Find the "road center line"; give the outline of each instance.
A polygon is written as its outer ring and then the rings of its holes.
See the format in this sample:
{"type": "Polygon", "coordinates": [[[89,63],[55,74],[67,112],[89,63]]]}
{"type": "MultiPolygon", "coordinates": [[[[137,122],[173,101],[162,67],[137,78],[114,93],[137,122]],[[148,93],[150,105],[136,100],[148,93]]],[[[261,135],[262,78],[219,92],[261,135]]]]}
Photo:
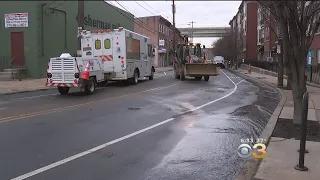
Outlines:
{"type": "MultiPolygon", "coordinates": [[[[145,132],[172,121],[176,119],[174,118],[170,118],[161,122],[145,128],[119,138],[108,142],[93,148],[77,154],[67,158],[61,160],[43,167],[33,171],[20,176],[12,179],[10,180],[23,180],[43,172],[51,169],[69,162],[94,152],[107,147],[114,144],[132,137],[145,132]]],[[[237,84],[225,73],[221,70],[220,71],[234,84],[234,88],[231,92],[224,96],[192,109],[186,112],[192,112],[197,110],[214,103],[223,99],[226,98],[234,93],[237,89],[237,84]]]]}
{"type": "Polygon", "coordinates": [[[47,110],[31,113],[24,114],[15,116],[0,118],[0,123],[2,123],[10,121],[22,119],[32,117],[49,114],[51,113],[64,111],[69,109],[82,107],[87,105],[94,104],[99,102],[106,101],[110,100],[117,99],[133,95],[141,94],[147,92],[159,90],[168,88],[182,83],[183,82],[176,82],[178,83],[174,83],[168,86],[159,87],[150,89],[143,91],[138,92],[115,97],[103,99],[97,101],[93,101],[85,103],[68,106],[60,108],[50,109],[52,110],[47,110]]]}

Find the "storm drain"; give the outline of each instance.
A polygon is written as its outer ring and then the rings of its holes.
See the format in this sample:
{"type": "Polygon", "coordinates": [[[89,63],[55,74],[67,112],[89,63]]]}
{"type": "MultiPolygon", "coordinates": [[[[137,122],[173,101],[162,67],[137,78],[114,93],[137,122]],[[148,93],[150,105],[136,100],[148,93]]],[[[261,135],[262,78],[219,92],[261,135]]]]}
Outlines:
{"type": "Polygon", "coordinates": [[[128,110],[140,110],[140,108],[136,107],[132,107],[134,108],[128,108],[128,110]]]}

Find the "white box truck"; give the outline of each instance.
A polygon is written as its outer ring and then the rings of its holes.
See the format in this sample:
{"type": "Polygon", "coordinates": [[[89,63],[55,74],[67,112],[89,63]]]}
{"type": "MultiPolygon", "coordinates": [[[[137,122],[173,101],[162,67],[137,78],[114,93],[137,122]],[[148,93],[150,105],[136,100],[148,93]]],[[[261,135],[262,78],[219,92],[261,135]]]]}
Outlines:
{"type": "Polygon", "coordinates": [[[81,40],[81,57],[77,57],[65,56],[53,58],[49,60],[47,76],[47,86],[53,86],[58,87],[60,94],[66,94],[71,87],[78,87],[83,88],[87,93],[92,94],[94,91],[97,85],[106,83],[108,81],[127,81],[133,84],[137,84],[139,79],[149,78],[151,80],[153,79],[155,70],[154,65],[154,56],[152,46],[151,39],[142,35],[133,32],[120,27],[120,28],[112,30],[93,30],[91,31],[83,30],[79,33],[81,40]],[[88,60],[90,60],[89,76],[89,80],[81,78],[88,60]],[[54,78],[58,76],[60,78],[54,78]]]}

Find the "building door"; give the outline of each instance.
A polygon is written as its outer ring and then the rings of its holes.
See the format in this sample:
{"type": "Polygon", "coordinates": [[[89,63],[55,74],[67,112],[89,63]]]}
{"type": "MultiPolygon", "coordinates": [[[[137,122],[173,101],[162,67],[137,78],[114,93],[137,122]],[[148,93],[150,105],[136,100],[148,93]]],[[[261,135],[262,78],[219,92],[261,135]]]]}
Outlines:
{"type": "Polygon", "coordinates": [[[23,65],[25,64],[24,47],[24,39],[23,32],[11,32],[11,56],[12,64],[15,65],[23,65]]]}

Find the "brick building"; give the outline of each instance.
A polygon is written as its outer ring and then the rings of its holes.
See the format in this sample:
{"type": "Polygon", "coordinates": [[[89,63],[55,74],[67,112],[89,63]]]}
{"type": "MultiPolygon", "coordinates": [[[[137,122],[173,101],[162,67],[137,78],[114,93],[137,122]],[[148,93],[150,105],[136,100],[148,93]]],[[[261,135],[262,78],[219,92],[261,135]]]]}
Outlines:
{"type": "Polygon", "coordinates": [[[277,38],[277,34],[279,34],[279,30],[276,24],[274,16],[269,12],[271,11],[267,11],[259,6],[259,3],[258,5],[258,12],[257,16],[258,16],[257,22],[257,27],[258,37],[257,42],[258,60],[265,61],[273,62],[275,60],[276,56],[275,52],[277,44],[276,43],[278,39],[277,38]]]}
{"type": "Polygon", "coordinates": [[[237,44],[237,57],[239,60],[246,59],[257,59],[257,39],[258,35],[257,30],[257,2],[253,1],[242,1],[242,2],[239,7],[237,13],[229,23],[231,27],[233,34],[237,44]]]}
{"type": "MultiPolygon", "coordinates": [[[[155,66],[157,67],[161,67],[168,66],[172,64],[172,60],[173,34],[174,30],[173,29],[173,25],[166,19],[161,16],[147,16],[149,17],[145,17],[135,18],[134,26],[134,30],[135,32],[146,36],[151,38],[153,47],[155,50],[155,66]]],[[[182,39],[180,31],[176,28],[175,32],[176,34],[176,41],[177,43],[181,41],[182,39]]]]}

